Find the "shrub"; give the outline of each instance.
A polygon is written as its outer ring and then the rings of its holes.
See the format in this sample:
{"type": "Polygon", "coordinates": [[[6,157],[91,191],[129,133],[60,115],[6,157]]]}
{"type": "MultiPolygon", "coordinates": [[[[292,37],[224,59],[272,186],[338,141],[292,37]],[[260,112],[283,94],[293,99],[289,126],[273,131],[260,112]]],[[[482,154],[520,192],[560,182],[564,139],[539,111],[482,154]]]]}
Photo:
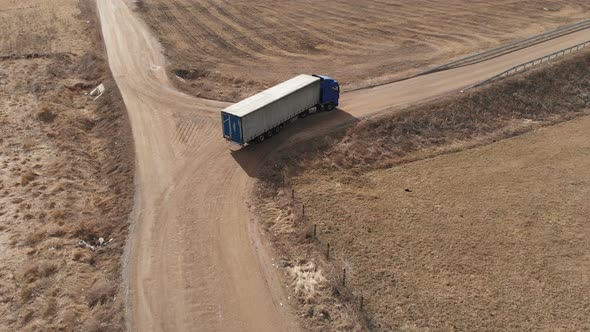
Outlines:
{"type": "Polygon", "coordinates": [[[100,279],[95,282],[88,292],[87,297],[88,306],[92,308],[93,307],[99,304],[104,304],[108,302],[112,301],[116,293],[116,287],[114,282],[110,282],[105,279],[100,279]]]}

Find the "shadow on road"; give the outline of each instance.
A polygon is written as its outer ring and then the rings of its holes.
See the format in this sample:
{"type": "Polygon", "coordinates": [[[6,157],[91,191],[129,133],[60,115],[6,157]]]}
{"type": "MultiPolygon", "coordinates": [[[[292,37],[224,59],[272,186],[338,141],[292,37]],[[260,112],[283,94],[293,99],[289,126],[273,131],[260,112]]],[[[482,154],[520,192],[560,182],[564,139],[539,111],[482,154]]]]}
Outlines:
{"type": "Polygon", "coordinates": [[[242,169],[251,177],[259,178],[259,170],[263,163],[270,160],[270,156],[278,152],[298,147],[304,144],[309,144],[311,140],[322,138],[326,136],[333,135],[357,123],[360,120],[339,108],[331,112],[313,114],[305,118],[295,120],[294,122],[287,125],[278,135],[274,136],[262,143],[258,144],[253,144],[231,152],[232,157],[236,160],[242,169]]]}

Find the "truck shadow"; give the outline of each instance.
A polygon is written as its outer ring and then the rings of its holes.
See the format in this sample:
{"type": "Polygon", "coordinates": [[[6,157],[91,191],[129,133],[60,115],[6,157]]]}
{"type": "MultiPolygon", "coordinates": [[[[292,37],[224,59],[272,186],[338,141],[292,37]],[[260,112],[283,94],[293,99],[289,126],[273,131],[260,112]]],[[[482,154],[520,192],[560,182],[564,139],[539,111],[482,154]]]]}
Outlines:
{"type": "Polygon", "coordinates": [[[336,135],[347,128],[356,124],[360,120],[339,108],[331,112],[325,112],[316,114],[312,114],[305,118],[298,119],[286,126],[279,134],[274,136],[262,143],[257,143],[232,151],[231,154],[240,166],[251,177],[260,178],[260,170],[264,163],[270,161],[272,156],[278,153],[287,152],[288,149],[300,148],[304,144],[310,144],[314,139],[318,139],[327,136],[336,135]]]}

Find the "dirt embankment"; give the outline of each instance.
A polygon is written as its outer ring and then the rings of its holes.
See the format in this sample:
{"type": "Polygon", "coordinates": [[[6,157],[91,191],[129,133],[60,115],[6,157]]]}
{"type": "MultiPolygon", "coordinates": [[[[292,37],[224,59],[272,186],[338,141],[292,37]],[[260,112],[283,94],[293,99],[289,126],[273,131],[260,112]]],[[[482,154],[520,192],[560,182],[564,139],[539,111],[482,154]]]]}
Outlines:
{"type": "Polygon", "coordinates": [[[123,300],[121,289],[121,258],[127,235],[128,216],[132,207],[134,163],[130,130],[123,103],[108,69],[97,23],[93,1],[44,0],[40,1],[0,1],[0,41],[2,45],[0,65],[0,125],[2,132],[0,139],[0,300],[0,330],[25,331],[53,330],[74,331],[124,331],[123,300]],[[85,94],[102,82],[107,91],[96,101],[85,94]],[[78,245],[81,240],[92,246],[98,246],[100,237],[106,242],[94,250],[78,245]]]}
{"type": "MultiPolygon", "coordinates": [[[[533,176],[538,168],[548,177],[552,158],[531,157],[529,161],[513,161],[517,164],[528,163],[531,170],[507,167],[501,172],[515,172],[513,177],[500,174],[478,182],[477,171],[468,171],[469,160],[463,160],[455,170],[451,160],[446,163],[447,173],[438,174],[436,166],[412,173],[412,162],[488,144],[586,114],[590,105],[590,57],[586,52],[542,69],[458,96],[453,96],[361,122],[336,136],[321,140],[270,161],[258,191],[257,211],[282,258],[280,265],[285,271],[286,280],[292,283],[300,314],[306,318],[307,328],[317,330],[351,328],[354,317],[364,317],[367,326],[383,330],[458,329],[488,329],[543,328],[561,326],[577,328],[584,313],[579,297],[571,295],[572,288],[558,282],[563,277],[556,269],[544,269],[542,264],[555,264],[544,252],[548,248],[567,256],[567,267],[581,263],[580,247],[565,244],[570,237],[560,236],[552,240],[549,233],[562,231],[534,218],[560,206],[571,206],[566,199],[544,195],[542,188],[543,179],[533,176]],[[480,226],[480,222],[501,223],[507,218],[531,228],[480,226]],[[556,307],[542,298],[551,295],[562,308],[553,322],[545,317],[556,307]],[[518,185],[512,190],[504,188],[519,177],[529,178],[530,188],[518,185]],[[446,188],[441,181],[450,171],[459,187],[452,190],[452,182],[446,188]],[[534,281],[554,286],[554,292],[534,286],[534,281]],[[495,272],[480,265],[483,261],[499,268],[495,272]],[[515,232],[521,234],[517,244],[508,238],[515,232]],[[536,198],[518,204],[520,195],[536,198]],[[349,288],[341,287],[344,269],[349,288]],[[471,181],[461,181],[461,173],[469,173],[471,181]],[[331,243],[330,261],[326,260],[326,246],[331,243]],[[418,198],[414,192],[418,188],[426,192],[418,198]],[[501,198],[504,189],[513,199],[501,198]],[[363,310],[359,310],[361,293],[364,297],[363,310]],[[445,189],[460,195],[442,195],[445,189]],[[405,195],[414,197],[410,203],[402,199],[405,195]],[[519,252],[528,252],[529,263],[519,252]],[[529,309],[509,310],[510,305],[529,309]],[[501,279],[507,275],[511,286],[501,279]],[[489,206],[482,197],[490,196],[489,206]],[[485,242],[486,232],[493,239],[485,242]],[[477,196],[483,201],[469,200],[477,196]],[[312,236],[315,224],[317,237],[312,236]],[[490,313],[483,320],[482,312],[490,313]],[[519,211],[510,217],[510,211],[519,211]]],[[[564,219],[575,221],[564,226],[568,235],[573,228],[586,232],[573,212],[559,207],[564,219]]],[[[508,163],[500,146],[495,153],[497,158],[479,163],[481,167],[491,162],[508,163]]],[[[582,276],[575,274],[576,289],[587,289],[582,276]]],[[[551,188],[559,188],[561,180],[556,176],[551,180],[551,188]]],[[[524,143],[517,151],[527,151],[524,143]]]]}
{"type": "Polygon", "coordinates": [[[461,56],[540,33],[559,26],[587,19],[590,6],[586,1],[571,0],[549,1],[520,1],[504,0],[489,2],[460,0],[438,1],[366,1],[346,0],[337,2],[252,0],[247,2],[220,0],[197,1],[193,0],[143,0],[138,2],[139,12],[166,49],[166,56],[170,60],[169,73],[179,88],[194,95],[216,100],[237,101],[301,73],[329,75],[338,79],[346,90],[389,82],[461,56]]]}

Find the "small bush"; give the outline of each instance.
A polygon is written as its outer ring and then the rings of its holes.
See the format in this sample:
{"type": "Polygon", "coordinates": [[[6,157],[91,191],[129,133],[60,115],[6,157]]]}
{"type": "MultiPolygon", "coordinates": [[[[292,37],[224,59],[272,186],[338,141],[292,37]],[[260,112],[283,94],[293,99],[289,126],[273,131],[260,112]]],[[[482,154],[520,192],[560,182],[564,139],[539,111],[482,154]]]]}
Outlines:
{"type": "Polygon", "coordinates": [[[22,186],[26,186],[38,176],[39,175],[29,170],[22,172],[20,178],[20,182],[22,186]]]}
{"type": "Polygon", "coordinates": [[[40,111],[37,116],[40,121],[44,123],[52,123],[55,119],[57,116],[57,114],[52,111],[48,109],[44,109],[40,111]]]}
{"type": "Polygon", "coordinates": [[[39,266],[36,264],[31,264],[25,268],[23,274],[23,278],[25,282],[29,283],[33,282],[37,280],[39,275],[39,266]]]}
{"type": "Polygon", "coordinates": [[[42,230],[38,230],[40,231],[34,231],[28,234],[25,239],[24,241],[25,245],[33,247],[34,246],[40,243],[45,239],[46,235],[44,231],[42,230]]]}
{"type": "Polygon", "coordinates": [[[54,297],[50,297],[45,304],[43,311],[43,317],[46,318],[54,317],[55,316],[57,312],[57,308],[58,304],[56,298],[54,297]]]}
{"type": "Polygon", "coordinates": [[[49,226],[47,231],[47,235],[53,237],[64,237],[67,233],[66,229],[63,227],[55,225],[51,225],[53,226],[49,226]]]}
{"type": "Polygon", "coordinates": [[[33,295],[34,287],[30,285],[27,285],[22,288],[19,293],[19,299],[21,304],[25,304],[26,303],[31,299],[33,295]]]}
{"type": "Polygon", "coordinates": [[[66,212],[64,210],[60,209],[56,210],[55,210],[50,213],[51,216],[54,221],[62,221],[64,220],[66,216],[66,212]]]}
{"type": "Polygon", "coordinates": [[[87,52],[82,56],[78,65],[78,72],[81,78],[88,81],[94,81],[100,79],[103,74],[104,76],[104,59],[96,54],[92,52],[87,52]]]}
{"type": "Polygon", "coordinates": [[[50,276],[57,272],[58,268],[58,267],[57,263],[48,261],[44,261],[40,263],[39,268],[39,276],[45,278],[50,276]]]}
{"type": "Polygon", "coordinates": [[[115,285],[118,283],[108,281],[105,279],[100,279],[89,289],[87,296],[87,302],[89,307],[93,307],[99,304],[104,304],[112,301],[116,293],[116,289],[115,285]]]}

